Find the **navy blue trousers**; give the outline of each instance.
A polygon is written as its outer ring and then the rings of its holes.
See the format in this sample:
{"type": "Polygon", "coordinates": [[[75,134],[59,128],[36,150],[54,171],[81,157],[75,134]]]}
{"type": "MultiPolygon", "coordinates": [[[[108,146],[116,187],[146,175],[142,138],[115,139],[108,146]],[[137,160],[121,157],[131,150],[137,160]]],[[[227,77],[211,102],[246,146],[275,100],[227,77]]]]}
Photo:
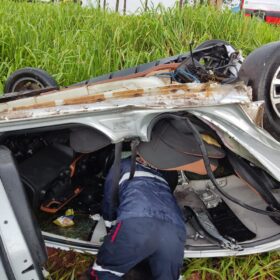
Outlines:
{"type": "Polygon", "coordinates": [[[148,261],[154,280],[177,280],[180,274],[180,270],[183,264],[183,260],[184,248],[186,236],[186,232],[182,229],[173,224],[156,219],[150,218],[134,218],[118,222],[117,224],[105,238],[104,242],[99,251],[93,273],[97,276],[96,279],[101,280],[114,280],[119,279],[137,264],[144,260],[148,261]]]}

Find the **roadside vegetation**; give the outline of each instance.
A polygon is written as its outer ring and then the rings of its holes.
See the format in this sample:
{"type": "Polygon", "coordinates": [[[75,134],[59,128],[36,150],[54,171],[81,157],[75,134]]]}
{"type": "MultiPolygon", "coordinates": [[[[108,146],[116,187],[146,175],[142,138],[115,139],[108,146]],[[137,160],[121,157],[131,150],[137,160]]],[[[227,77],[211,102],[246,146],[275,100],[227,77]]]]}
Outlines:
{"type": "MultiPolygon", "coordinates": [[[[183,270],[184,280],[280,280],[280,252],[274,252],[270,253],[238,257],[212,258],[189,259],[185,261],[185,265],[183,270]]],[[[50,272],[50,276],[52,280],[73,280],[77,279],[81,273],[88,269],[89,265],[94,261],[94,257],[90,255],[84,255],[73,252],[64,252],[60,250],[52,249],[48,249],[49,259],[46,269],[50,272]]]]}
{"type": "MultiPolygon", "coordinates": [[[[266,43],[280,40],[280,28],[266,24],[256,19],[245,18],[242,14],[233,14],[229,11],[221,12],[209,7],[201,6],[196,8],[186,7],[181,10],[157,10],[149,11],[140,15],[122,16],[117,13],[111,13],[98,10],[83,8],[74,4],[62,4],[58,5],[20,2],[2,0],[0,7],[0,91],[2,91],[5,80],[14,71],[23,67],[40,67],[54,76],[60,85],[68,85],[85,79],[112,71],[188,51],[191,41],[196,45],[206,40],[219,38],[228,41],[242,51],[245,56],[256,48],[266,43]]],[[[204,279],[231,279],[258,280],[280,279],[280,252],[245,257],[210,259],[196,259],[186,260],[185,273],[185,279],[197,280],[204,279]]],[[[74,253],[67,253],[55,250],[49,250],[50,259],[46,267],[51,271],[52,279],[63,280],[74,279],[79,272],[84,270],[92,260],[91,256],[86,256],[74,253]]]]}
{"type": "Polygon", "coordinates": [[[139,15],[127,16],[82,7],[76,4],[51,4],[19,2],[2,0],[0,7],[0,92],[3,87],[3,83],[12,72],[20,68],[29,66],[42,68],[52,74],[56,78],[60,85],[68,85],[101,74],[168,56],[188,51],[190,42],[196,45],[208,39],[218,38],[228,41],[242,51],[246,55],[255,48],[269,42],[280,40],[280,28],[266,24],[256,19],[245,18],[242,14],[233,14],[229,11],[221,12],[209,7],[203,6],[195,8],[187,7],[183,9],[153,10],[139,15]]]}

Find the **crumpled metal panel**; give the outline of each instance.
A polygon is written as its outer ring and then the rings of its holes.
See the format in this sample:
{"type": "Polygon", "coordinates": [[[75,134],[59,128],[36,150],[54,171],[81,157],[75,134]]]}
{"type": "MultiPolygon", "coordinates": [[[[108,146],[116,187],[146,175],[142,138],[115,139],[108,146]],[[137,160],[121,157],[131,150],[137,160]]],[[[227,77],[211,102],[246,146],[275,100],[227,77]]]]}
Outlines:
{"type": "Polygon", "coordinates": [[[192,109],[188,111],[202,120],[215,130],[226,146],[235,153],[246,159],[265,170],[278,181],[280,181],[280,167],[279,163],[280,155],[280,143],[275,140],[270,134],[261,128],[255,125],[241,106],[235,105],[226,105],[221,108],[217,107],[208,107],[192,109]]]}
{"type": "Polygon", "coordinates": [[[259,127],[263,128],[263,120],[265,107],[264,106],[265,104],[263,100],[261,101],[257,101],[241,105],[242,109],[246,112],[250,119],[259,127]]]}
{"type": "Polygon", "coordinates": [[[183,84],[175,83],[170,83],[170,79],[153,77],[140,78],[87,86],[72,88],[66,88],[62,90],[42,94],[38,96],[19,99],[7,102],[0,103],[0,121],[18,120],[48,117],[62,115],[68,115],[85,112],[92,112],[124,108],[132,110],[136,108],[185,109],[194,107],[220,105],[236,103],[245,104],[251,102],[251,89],[247,87],[241,82],[229,85],[224,85],[213,83],[198,84],[194,83],[183,84]]]}

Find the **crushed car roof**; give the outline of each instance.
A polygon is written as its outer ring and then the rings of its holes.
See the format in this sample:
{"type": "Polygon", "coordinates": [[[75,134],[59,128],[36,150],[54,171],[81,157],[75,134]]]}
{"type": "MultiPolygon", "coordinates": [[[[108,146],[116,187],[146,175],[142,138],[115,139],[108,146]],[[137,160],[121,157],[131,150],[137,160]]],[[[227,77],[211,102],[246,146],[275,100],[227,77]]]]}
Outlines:
{"type": "Polygon", "coordinates": [[[130,109],[141,108],[182,109],[205,106],[212,106],[236,103],[246,104],[251,102],[251,89],[240,82],[232,84],[202,83],[191,83],[183,84],[170,82],[170,79],[160,77],[152,76],[150,77],[140,78],[97,84],[87,85],[79,87],[70,87],[43,93],[36,96],[26,97],[24,95],[20,98],[8,102],[6,98],[0,99],[0,121],[18,120],[25,119],[40,118],[85,112],[91,112],[124,108],[130,109]]]}

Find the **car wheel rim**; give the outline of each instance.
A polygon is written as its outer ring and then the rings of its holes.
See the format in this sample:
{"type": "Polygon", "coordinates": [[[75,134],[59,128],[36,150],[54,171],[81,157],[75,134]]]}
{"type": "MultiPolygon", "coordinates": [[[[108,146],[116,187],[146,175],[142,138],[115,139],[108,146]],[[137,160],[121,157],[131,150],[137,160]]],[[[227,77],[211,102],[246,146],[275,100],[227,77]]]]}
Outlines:
{"type": "Polygon", "coordinates": [[[274,111],[278,117],[279,119],[280,117],[280,66],[279,66],[273,77],[271,85],[270,96],[272,106],[274,111]]]}
{"type": "Polygon", "coordinates": [[[26,77],[24,78],[18,79],[14,84],[12,88],[11,92],[15,92],[28,91],[35,90],[39,89],[44,88],[44,85],[40,82],[34,78],[28,77],[27,79],[26,77]]]}

